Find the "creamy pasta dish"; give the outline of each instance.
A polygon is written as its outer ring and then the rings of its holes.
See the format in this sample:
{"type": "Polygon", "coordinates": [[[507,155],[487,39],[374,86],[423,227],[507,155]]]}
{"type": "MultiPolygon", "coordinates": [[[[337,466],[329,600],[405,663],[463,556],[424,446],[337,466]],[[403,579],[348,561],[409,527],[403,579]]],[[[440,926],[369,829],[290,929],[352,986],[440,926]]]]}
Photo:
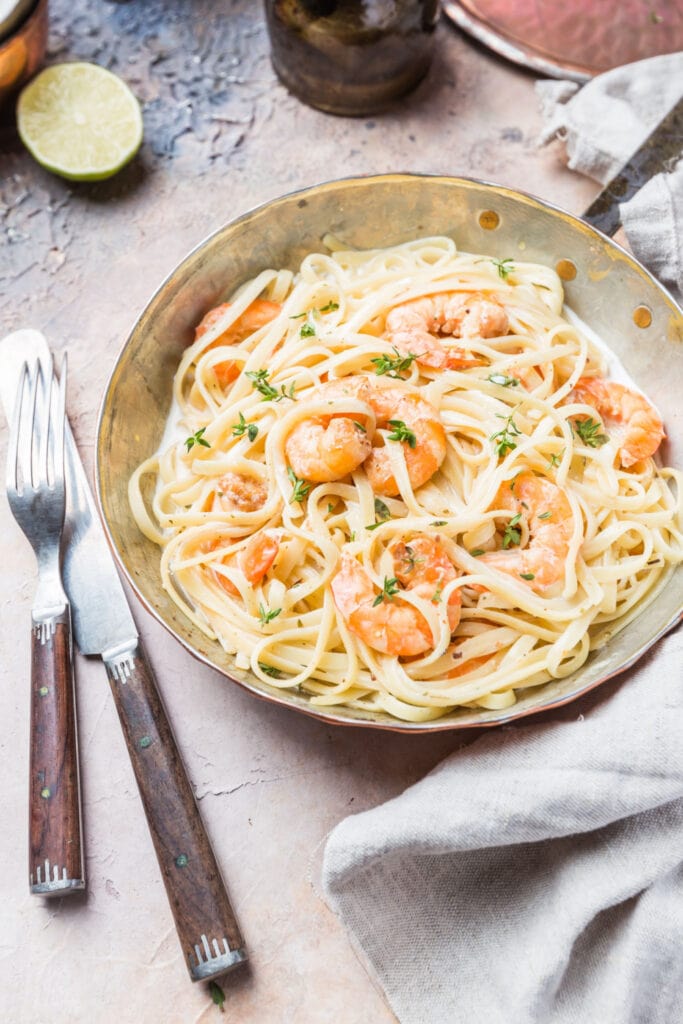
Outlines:
{"type": "Polygon", "coordinates": [[[683,553],[680,474],[653,459],[665,433],[659,413],[636,386],[610,377],[607,352],[563,308],[562,282],[547,266],[460,252],[450,238],[436,236],[381,250],[349,252],[328,238],[329,252],[308,254],[298,271],[265,270],[204,316],[175,376],[173,406],[161,450],[143,462],[130,480],[130,502],[139,528],[161,548],[160,571],[164,587],[189,619],[257,677],[275,687],[298,688],[316,705],[349,705],[416,722],[438,717],[456,706],[503,708],[515,703],[520,691],[576,671],[596,647],[641,612],[683,553]]]}

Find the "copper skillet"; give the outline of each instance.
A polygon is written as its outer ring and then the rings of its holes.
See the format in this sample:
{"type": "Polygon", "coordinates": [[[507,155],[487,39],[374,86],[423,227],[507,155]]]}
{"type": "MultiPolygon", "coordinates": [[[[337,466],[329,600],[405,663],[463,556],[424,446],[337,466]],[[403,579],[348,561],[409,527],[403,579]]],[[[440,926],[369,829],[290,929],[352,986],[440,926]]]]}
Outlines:
{"type": "Polygon", "coordinates": [[[203,313],[266,266],[296,268],[305,254],[319,250],[328,231],[359,248],[384,246],[431,234],[449,234],[463,250],[544,263],[557,269],[565,284],[567,304],[604,339],[662,412],[669,436],[661,455],[667,463],[683,466],[682,394],[683,376],[683,314],[663,287],[619,245],[580,219],[524,193],[478,181],[458,178],[392,174],[328,182],[272,201],[221,227],[189,254],[160,287],[139,318],[119,356],[106,389],[100,413],[97,442],[97,490],[103,519],[118,560],[143,605],[195,656],[261,698],[302,711],[330,723],[373,727],[413,733],[499,724],[565,704],[629,667],[682,618],[683,566],[674,573],[638,617],[614,637],[606,629],[600,638],[602,645],[579,671],[521,695],[515,705],[502,711],[461,709],[427,723],[403,723],[388,715],[345,708],[315,708],[303,693],[278,689],[237,668],[227,654],[187,622],[160,586],[157,548],[140,534],[129,512],[126,483],[137,464],[157,448],[169,408],[174,370],[203,313]]]}

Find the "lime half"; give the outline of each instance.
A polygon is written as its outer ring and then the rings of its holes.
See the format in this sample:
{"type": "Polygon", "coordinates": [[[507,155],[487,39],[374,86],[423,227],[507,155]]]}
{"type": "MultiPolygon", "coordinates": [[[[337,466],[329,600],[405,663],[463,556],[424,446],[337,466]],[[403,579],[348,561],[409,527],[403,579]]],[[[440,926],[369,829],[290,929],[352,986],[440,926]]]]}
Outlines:
{"type": "Polygon", "coordinates": [[[36,160],[46,169],[71,180],[93,181],[108,178],[119,170],[135,155],[142,141],[143,123],[139,104],[127,85],[117,76],[100,66],[89,63],[76,62],[59,64],[47,68],[22,90],[17,105],[17,124],[21,139],[36,160]]]}

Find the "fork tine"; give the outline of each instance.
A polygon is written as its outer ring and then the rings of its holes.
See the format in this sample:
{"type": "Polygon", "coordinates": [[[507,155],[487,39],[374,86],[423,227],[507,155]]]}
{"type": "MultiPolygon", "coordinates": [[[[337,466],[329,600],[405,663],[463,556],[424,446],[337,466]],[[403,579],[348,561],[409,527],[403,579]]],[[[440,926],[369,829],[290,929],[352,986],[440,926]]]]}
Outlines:
{"type": "MultiPolygon", "coordinates": [[[[66,414],[65,408],[67,367],[67,355],[65,351],[62,358],[57,389],[57,396],[55,417],[51,417],[51,429],[53,444],[52,450],[53,478],[53,488],[58,489],[64,489],[64,445],[66,414]]],[[[52,382],[53,386],[55,382],[54,376],[52,382]]]]}
{"type": "Polygon", "coordinates": [[[37,361],[34,382],[34,390],[31,428],[35,443],[34,448],[33,483],[35,490],[48,486],[48,463],[52,381],[52,362],[50,358],[48,375],[44,374],[41,361],[37,361]]]}
{"type": "MultiPolygon", "coordinates": [[[[8,492],[22,492],[26,479],[26,461],[22,458],[21,474],[22,478],[20,485],[19,463],[20,459],[20,449],[19,442],[21,430],[22,414],[24,410],[24,398],[29,372],[28,366],[25,361],[20,373],[13,413],[8,445],[6,468],[6,485],[8,492]]],[[[29,451],[28,469],[30,481],[30,449],[29,451]]]]}

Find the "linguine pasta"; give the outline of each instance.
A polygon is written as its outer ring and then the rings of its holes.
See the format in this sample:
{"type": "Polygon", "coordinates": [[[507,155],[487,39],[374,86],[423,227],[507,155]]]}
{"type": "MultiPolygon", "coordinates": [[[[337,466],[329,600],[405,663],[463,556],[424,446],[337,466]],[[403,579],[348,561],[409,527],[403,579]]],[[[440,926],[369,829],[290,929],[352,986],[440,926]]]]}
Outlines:
{"type": "Polygon", "coordinates": [[[520,690],[575,672],[593,650],[640,613],[682,555],[680,474],[645,457],[625,466],[619,452],[630,417],[600,416],[577,384],[608,376],[603,352],[563,312],[563,291],[556,273],[544,266],[459,252],[451,239],[437,236],[375,251],[346,251],[330,237],[329,252],[308,254],[297,273],[267,269],[237,291],[185,351],[175,376],[173,408],[162,449],[140,465],[129,483],[131,509],[142,532],[161,547],[161,575],[165,589],[188,618],[257,677],[275,687],[302,689],[314,705],[349,705],[416,722],[436,718],[456,706],[508,707],[520,690]],[[488,299],[505,308],[507,328],[503,334],[438,337],[444,353],[465,352],[461,369],[428,365],[407,337],[386,328],[390,313],[426,296],[428,304],[444,293],[488,299]],[[293,471],[293,436],[314,462],[324,458],[317,439],[333,418],[346,418],[372,456],[336,479],[315,480],[293,471]],[[409,585],[410,571],[426,572],[419,542],[437,547],[448,570],[429,591],[409,585]],[[427,455],[427,427],[443,433],[445,456],[417,487],[415,468],[427,455]],[[431,410],[426,424],[378,412],[381,404],[410,409],[406,395],[418,395],[431,410]],[[426,640],[418,654],[390,653],[416,625],[426,640]],[[355,611],[352,591],[341,596],[341,565],[366,588],[355,611]],[[395,486],[372,487],[371,458],[381,458],[395,486]],[[399,639],[373,640],[378,619],[399,639]],[[251,322],[256,308],[267,310],[262,323],[251,322]],[[397,570],[399,556],[413,563],[397,570]]]}

